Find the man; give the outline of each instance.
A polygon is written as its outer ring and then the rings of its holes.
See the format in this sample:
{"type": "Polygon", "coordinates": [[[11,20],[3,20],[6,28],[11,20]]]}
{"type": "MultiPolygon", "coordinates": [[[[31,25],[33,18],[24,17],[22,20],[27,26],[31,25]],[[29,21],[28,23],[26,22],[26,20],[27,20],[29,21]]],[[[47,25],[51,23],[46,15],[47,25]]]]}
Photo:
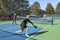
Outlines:
{"type": "Polygon", "coordinates": [[[29,22],[36,28],[38,27],[34,26],[34,25],[29,19],[29,15],[27,15],[25,20],[22,21],[21,26],[19,31],[16,31],[16,33],[22,32],[26,27],[26,37],[29,37],[28,32],[29,28],[28,30],[27,23],[29,22]]]}
{"type": "Polygon", "coordinates": [[[16,13],[14,12],[12,17],[13,21],[12,24],[15,22],[16,25],[16,13]]]}

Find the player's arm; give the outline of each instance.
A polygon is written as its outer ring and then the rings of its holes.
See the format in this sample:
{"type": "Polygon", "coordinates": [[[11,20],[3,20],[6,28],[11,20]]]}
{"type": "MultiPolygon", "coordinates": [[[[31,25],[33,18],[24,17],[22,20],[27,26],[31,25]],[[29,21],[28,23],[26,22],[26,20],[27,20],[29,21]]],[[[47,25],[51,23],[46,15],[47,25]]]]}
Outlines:
{"type": "Polygon", "coordinates": [[[37,26],[35,26],[29,19],[28,21],[34,26],[32,27],[37,28],[37,26]]]}
{"type": "Polygon", "coordinates": [[[32,24],[34,27],[34,25],[28,18],[28,22],[32,24]]]}

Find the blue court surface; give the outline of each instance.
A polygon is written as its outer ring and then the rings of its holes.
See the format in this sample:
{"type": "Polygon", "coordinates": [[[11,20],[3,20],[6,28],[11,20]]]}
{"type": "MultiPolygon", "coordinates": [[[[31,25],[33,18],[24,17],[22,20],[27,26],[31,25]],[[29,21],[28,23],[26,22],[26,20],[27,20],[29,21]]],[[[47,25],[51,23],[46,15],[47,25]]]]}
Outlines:
{"type": "MultiPolygon", "coordinates": [[[[21,25],[9,24],[0,24],[0,40],[26,40],[27,38],[25,35],[25,28],[24,31],[21,33],[16,34],[15,32],[19,30],[21,28],[19,26],[21,25]]],[[[35,28],[31,26],[27,26],[29,27],[29,36],[31,36],[38,32],[39,31],[43,29],[44,28],[35,28]]]]}

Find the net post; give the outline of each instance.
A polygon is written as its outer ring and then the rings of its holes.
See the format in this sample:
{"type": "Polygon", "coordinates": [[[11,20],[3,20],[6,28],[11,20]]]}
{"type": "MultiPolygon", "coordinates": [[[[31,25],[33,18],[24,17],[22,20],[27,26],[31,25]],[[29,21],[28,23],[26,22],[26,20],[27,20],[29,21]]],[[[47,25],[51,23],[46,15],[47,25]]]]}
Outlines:
{"type": "Polygon", "coordinates": [[[52,20],[51,23],[52,26],[53,24],[53,18],[50,20],[52,20]]]}

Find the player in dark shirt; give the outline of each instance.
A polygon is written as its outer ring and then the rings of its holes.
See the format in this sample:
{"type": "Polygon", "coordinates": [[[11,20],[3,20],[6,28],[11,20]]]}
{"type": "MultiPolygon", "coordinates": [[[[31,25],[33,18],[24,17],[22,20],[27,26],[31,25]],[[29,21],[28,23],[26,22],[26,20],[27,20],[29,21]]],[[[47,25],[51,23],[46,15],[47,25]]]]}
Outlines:
{"type": "Polygon", "coordinates": [[[16,33],[22,32],[24,29],[25,27],[26,29],[26,36],[29,37],[28,33],[28,29],[27,25],[28,21],[30,23],[36,28],[36,26],[34,26],[34,25],[29,19],[29,15],[27,15],[25,20],[22,21],[21,26],[19,31],[16,31],[16,33]]]}
{"type": "Polygon", "coordinates": [[[33,26],[34,24],[28,19],[26,19],[22,21],[21,26],[21,27],[26,28],[28,26],[26,26],[28,22],[32,24],[33,26]]]}

